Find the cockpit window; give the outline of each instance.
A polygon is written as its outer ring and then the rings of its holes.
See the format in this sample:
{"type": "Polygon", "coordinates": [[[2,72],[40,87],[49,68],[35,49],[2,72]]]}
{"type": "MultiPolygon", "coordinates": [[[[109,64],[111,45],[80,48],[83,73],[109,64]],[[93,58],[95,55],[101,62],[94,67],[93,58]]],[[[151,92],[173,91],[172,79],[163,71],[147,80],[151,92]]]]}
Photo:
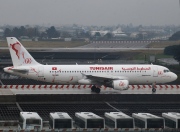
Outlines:
{"type": "Polygon", "coordinates": [[[164,70],[164,73],[171,72],[168,70],[164,70]]]}

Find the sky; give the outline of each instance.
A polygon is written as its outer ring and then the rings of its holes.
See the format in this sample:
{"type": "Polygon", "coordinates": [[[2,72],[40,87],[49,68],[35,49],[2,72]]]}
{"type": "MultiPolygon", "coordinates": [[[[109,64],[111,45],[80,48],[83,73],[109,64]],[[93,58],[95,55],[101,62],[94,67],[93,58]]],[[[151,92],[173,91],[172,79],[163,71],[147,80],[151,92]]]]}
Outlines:
{"type": "Polygon", "coordinates": [[[61,25],[69,25],[73,24],[84,25],[91,26],[89,25],[106,26],[124,24],[126,25],[131,23],[134,25],[180,25],[180,7],[179,0],[0,0],[0,25],[56,25],[60,26],[61,25]]]}

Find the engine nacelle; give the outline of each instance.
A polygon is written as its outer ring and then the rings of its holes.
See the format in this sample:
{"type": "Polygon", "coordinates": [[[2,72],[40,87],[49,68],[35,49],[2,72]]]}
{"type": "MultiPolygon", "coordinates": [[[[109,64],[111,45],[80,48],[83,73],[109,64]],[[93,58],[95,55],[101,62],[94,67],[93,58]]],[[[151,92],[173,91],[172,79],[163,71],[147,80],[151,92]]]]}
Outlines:
{"type": "Polygon", "coordinates": [[[80,79],[82,80],[78,80],[79,85],[80,84],[84,84],[88,85],[92,84],[92,81],[88,79],[80,79]]]}
{"type": "Polygon", "coordinates": [[[129,85],[129,81],[127,80],[114,80],[112,83],[113,88],[116,90],[127,90],[129,85]]]}

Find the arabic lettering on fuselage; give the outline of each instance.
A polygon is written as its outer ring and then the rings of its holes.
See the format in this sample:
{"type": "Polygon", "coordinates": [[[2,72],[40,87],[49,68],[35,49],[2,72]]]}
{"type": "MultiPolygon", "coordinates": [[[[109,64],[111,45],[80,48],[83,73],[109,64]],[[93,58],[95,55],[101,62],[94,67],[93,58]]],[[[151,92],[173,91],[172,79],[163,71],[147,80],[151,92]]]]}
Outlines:
{"type": "Polygon", "coordinates": [[[151,70],[151,67],[130,67],[126,68],[122,67],[122,70],[151,70]]]}
{"type": "Polygon", "coordinates": [[[90,67],[90,70],[113,70],[113,67],[90,67]]]}

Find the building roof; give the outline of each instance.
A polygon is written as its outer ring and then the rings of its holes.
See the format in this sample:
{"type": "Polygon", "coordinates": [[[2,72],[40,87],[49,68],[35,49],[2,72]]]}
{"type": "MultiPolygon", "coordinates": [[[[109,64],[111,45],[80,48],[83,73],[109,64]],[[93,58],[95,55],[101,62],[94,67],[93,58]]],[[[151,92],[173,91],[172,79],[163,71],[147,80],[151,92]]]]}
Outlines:
{"type": "Polygon", "coordinates": [[[64,112],[52,112],[54,113],[50,113],[50,116],[55,119],[72,119],[69,115],[68,113],[64,112]]]}
{"type": "Polygon", "coordinates": [[[106,112],[105,115],[105,117],[109,118],[113,120],[120,119],[133,119],[133,118],[121,112],[106,112]]]}
{"type": "Polygon", "coordinates": [[[75,115],[77,117],[84,120],[85,119],[105,119],[91,112],[76,112],[75,115]]]}
{"type": "Polygon", "coordinates": [[[180,119],[180,113],[174,112],[169,112],[167,113],[162,113],[162,116],[169,119],[176,121],[178,119],[180,119]]]}
{"type": "Polygon", "coordinates": [[[42,119],[39,115],[38,113],[34,112],[20,112],[20,115],[25,119],[30,119],[28,118],[37,119],[42,119]]]}
{"type": "Polygon", "coordinates": [[[163,119],[163,118],[149,113],[132,113],[132,117],[137,118],[142,120],[151,119],[163,119]]]}

